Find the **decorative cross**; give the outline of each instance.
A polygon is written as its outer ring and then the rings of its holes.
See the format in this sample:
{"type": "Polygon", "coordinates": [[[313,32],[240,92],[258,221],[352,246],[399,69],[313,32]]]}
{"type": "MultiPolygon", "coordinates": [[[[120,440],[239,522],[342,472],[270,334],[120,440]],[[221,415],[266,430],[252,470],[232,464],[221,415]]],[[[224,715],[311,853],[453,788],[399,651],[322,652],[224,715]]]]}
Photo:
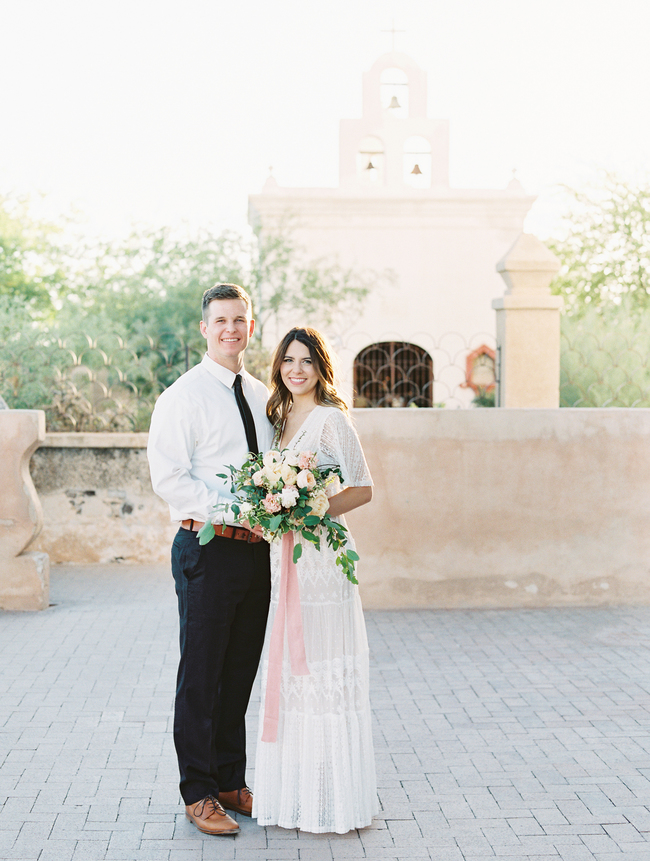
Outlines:
{"type": "Polygon", "coordinates": [[[393,18],[392,24],[392,28],[389,30],[381,30],[382,33],[392,33],[392,46],[391,50],[394,51],[395,49],[395,35],[398,33],[402,33],[407,32],[403,30],[399,30],[395,29],[395,23],[393,18]]]}

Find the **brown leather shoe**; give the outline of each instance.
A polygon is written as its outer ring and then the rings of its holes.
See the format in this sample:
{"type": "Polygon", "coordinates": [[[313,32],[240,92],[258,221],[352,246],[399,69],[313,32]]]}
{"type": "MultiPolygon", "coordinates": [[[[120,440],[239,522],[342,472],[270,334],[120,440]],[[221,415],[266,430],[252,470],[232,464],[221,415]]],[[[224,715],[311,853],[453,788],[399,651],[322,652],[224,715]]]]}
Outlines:
{"type": "Polygon", "coordinates": [[[225,808],[250,817],[252,813],[252,809],[253,795],[249,788],[245,786],[241,789],[227,792],[219,792],[218,799],[220,804],[225,808]]]}
{"type": "Polygon", "coordinates": [[[217,799],[210,794],[200,801],[194,804],[186,806],[186,817],[193,822],[201,832],[218,836],[236,834],[240,830],[238,825],[225,811],[217,799]]]}

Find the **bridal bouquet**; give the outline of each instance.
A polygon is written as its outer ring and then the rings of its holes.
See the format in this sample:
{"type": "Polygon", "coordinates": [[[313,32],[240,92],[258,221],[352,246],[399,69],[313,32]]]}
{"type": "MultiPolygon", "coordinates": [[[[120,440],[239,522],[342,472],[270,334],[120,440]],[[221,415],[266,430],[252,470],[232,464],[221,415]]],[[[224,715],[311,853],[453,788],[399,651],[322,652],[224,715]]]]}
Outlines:
{"type": "MultiPolygon", "coordinates": [[[[218,504],[215,513],[233,514],[237,523],[248,522],[251,527],[260,526],[265,540],[273,542],[281,540],[282,535],[289,532],[297,533],[298,539],[293,548],[294,565],[302,554],[302,541],[310,541],[319,551],[323,536],[328,545],[339,552],[336,561],[351,582],[357,584],[354,574],[355,564],[359,557],[355,551],[345,548],[347,541],[347,529],[327,514],[329,503],[325,488],[338,478],[343,480],[339,466],[317,467],[314,452],[287,449],[281,452],[272,450],[264,454],[250,455],[240,469],[229,466],[232,493],[237,497],[235,502],[218,504]]],[[[204,545],[214,537],[213,522],[207,521],[198,533],[199,542],[204,545]]],[[[218,474],[220,478],[227,479],[228,475],[218,474]]]]}

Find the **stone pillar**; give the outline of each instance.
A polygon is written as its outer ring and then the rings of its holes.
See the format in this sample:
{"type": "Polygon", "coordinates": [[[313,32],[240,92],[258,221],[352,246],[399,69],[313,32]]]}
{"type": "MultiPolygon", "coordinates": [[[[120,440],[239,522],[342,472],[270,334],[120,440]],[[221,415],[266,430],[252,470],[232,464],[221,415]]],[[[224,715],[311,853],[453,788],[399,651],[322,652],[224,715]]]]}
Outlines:
{"type": "Polygon", "coordinates": [[[523,232],[496,267],[507,285],[504,297],[493,300],[492,305],[496,312],[498,355],[496,405],[501,407],[522,408],[559,408],[560,345],[560,312],[563,302],[561,298],[550,293],[549,285],[560,267],[560,263],[553,253],[535,236],[523,232]]]}
{"type": "Polygon", "coordinates": [[[43,520],[41,506],[29,472],[29,463],[31,455],[45,438],[45,413],[37,410],[1,410],[0,415],[0,457],[2,480],[0,495],[0,610],[35,610],[48,608],[49,602],[49,556],[41,552],[22,552],[41,531],[43,520]]]}

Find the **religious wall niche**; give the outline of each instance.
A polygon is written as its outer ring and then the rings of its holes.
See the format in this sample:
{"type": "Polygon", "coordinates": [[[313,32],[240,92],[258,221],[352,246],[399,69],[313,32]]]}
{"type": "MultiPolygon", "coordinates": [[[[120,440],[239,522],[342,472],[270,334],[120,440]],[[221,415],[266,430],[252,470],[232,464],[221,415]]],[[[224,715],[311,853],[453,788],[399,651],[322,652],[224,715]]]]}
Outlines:
{"type": "Polygon", "coordinates": [[[494,390],[496,383],[496,352],[486,345],[481,345],[466,356],[466,382],[460,385],[465,388],[471,388],[477,396],[488,394],[494,390]]]}
{"type": "Polygon", "coordinates": [[[358,354],[354,361],[354,408],[362,408],[433,407],[433,362],[431,356],[419,346],[406,342],[382,342],[368,346],[358,354]]]}

